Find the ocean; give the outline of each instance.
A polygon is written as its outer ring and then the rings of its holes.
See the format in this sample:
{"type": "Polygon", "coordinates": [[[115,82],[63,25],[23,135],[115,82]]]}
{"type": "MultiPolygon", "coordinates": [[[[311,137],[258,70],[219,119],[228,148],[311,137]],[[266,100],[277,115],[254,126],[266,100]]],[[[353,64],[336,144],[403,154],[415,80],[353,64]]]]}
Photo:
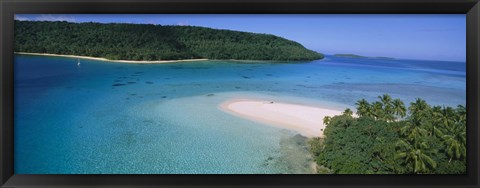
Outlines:
{"type": "Polygon", "coordinates": [[[306,147],[306,139],[294,132],[260,124],[228,114],[219,109],[218,105],[227,100],[235,98],[266,100],[326,107],[335,109],[354,108],[357,100],[364,98],[371,102],[377,100],[377,96],[387,93],[394,98],[400,98],[407,104],[418,98],[425,99],[430,105],[454,106],[466,104],[466,63],[462,62],[339,57],[329,56],[321,60],[306,62],[210,61],[158,64],[129,64],[81,59],[78,67],[76,58],[19,55],[15,55],[14,88],[14,174],[273,174],[312,173],[312,159],[306,147]]]}

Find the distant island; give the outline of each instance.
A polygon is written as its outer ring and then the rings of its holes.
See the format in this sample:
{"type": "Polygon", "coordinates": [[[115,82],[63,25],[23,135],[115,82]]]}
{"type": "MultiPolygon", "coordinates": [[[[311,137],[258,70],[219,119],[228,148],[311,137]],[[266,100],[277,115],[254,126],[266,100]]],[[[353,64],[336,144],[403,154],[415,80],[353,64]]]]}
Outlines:
{"type": "Polygon", "coordinates": [[[332,56],[340,57],[355,58],[366,58],[381,59],[387,59],[392,60],[396,58],[388,57],[372,57],[364,56],[353,54],[335,54],[332,56]]]}
{"type": "Polygon", "coordinates": [[[95,23],[82,23],[35,21],[21,21],[15,20],[15,43],[14,52],[84,56],[113,60],[146,61],[204,59],[264,60],[285,61],[300,61],[322,59],[324,55],[308,49],[297,42],[285,39],[274,35],[215,29],[193,26],[168,26],[145,24],[125,24],[113,23],[109,24],[95,23]]]}
{"type": "Polygon", "coordinates": [[[372,58],[379,59],[391,60],[395,60],[395,58],[391,57],[383,57],[379,56],[381,57],[374,57],[372,58]]]}
{"type": "Polygon", "coordinates": [[[363,56],[362,56],[354,54],[334,54],[334,56],[338,57],[342,57],[357,58],[367,58],[369,57],[363,56]]]}

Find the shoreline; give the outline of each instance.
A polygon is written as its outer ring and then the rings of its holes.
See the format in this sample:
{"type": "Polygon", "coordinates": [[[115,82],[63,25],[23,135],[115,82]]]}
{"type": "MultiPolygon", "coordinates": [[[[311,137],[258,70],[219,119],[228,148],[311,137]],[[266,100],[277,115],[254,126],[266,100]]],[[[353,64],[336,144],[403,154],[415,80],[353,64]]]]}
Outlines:
{"type": "Polygon", "coordinates": [[[219,109],[225,112],[235,116],[264,124],[274,127],[295,131],[308,138],[323,137],[323,132],[327,126],[323,122],[323,118],[326,116],[331,116],[340,115],[343,111],[326,108],[311,106],[278,102],[257,100],[241,99],[232,99],[221,103],[218,107],[219,109]]]}
{"type": "MultiPolygon", "coordinates": [[[[256,60],[234,59],[192,59],[170,60],[164,60],[148,61],[140,60],[142,61],[130,60],[110,60],[105,58],[99,57],[84,56],[72,55],[55,54],[45,53],[40,53],[20,52],[14,52],[14,54],[23,55],[49,56],[52,57],[59,57],[76,58],[92,60],[123,63],[142,64],[152,64],[173,63],[186,62],[209,61],[227,61],[243,63],[271,63],[294,62],[306,62],[317,61],[315,60],[295,60],[291,61],[285,60],[256,60]]],[[[316,59],[319,60],[325,59],[323,58],[321,59],[316,59]]]]}
{"type": "Polygon", "coordinates": [[[14,54],[25,55],[47,56],[56,57],[57,57],[78,58],[83,59],[113,62],[123,63],[144,64],[153,64],[172,63],[187,62],[206,61],[210,59],[193,59],[173,60],[167,60],[149,61],[145,61],[125,60],[110,60],[105,58],[95,57],[86,56],[68,55],[57,54],[41,53],[18,52],[14,52],[14,54]]]}

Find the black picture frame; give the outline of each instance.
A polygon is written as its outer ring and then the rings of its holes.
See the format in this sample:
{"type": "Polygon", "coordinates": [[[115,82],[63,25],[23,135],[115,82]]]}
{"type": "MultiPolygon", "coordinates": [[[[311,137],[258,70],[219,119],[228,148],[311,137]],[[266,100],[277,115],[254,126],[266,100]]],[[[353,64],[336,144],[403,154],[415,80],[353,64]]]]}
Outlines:
{"type": "Polygon", "coordinates": [[[1,119],[0,138],[0,187],[153,187],[261,187],[265,186],[300,187],[351,187],[358,186],[367,187],[376,186],[427,187],[478,187],[480,170],[478,162],[479,158],[479,151],[480,133],[478,128],[479,106],[479,87],[480,71],[479,67],[480,21],[480,3],[476,0],[319,0],[141,0],[24,0],[1,0],[0,5],[1,22],[0,55],[1,59],[0,78],[1,85],[0,90],[1,119]],[[180,14],[184,13],[199,14],[207,13],[214,14],[330,14],[466,14],[467,30],[467,119],[467,175],[461,175],[15,175],[13,169],[13,107],[13,31],[14,14],[27,14],[25,13],[62,14],[79,13],[92,14],[126,14],[175,13],[180,14]]]}

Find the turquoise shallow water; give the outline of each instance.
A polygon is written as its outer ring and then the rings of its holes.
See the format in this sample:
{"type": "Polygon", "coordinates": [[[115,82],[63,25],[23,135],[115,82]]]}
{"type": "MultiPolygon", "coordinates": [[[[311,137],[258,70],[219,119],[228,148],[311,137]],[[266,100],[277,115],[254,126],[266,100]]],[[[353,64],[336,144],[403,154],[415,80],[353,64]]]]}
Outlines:
{"type": "Polygon", "coordinates": [[[377,96],[386,93],[410,103],[418,97],[425,99],[431,104],[454,106],[465,103],[465,63],[432,61],[342,58],[328,56],[324,60],[301,63],[283,63],[216,61],[164,64],[125,64],[87,60],[81,60],[81,67],[76,67],[77,59],[54,57],[15,55],[15,174],[96,174],[100,173],[115,174],[136,174],[165,173],[169,174],[292,173],[311,173],[310,157],[301,142],[305,141],[294,132],[262,125],[232,116],[221,111],[217,106],[223,101],[238,97],[280,101],[302,104],[329,106],[341,109],[352,106],[359,99],[375,100],[377,96]]]}

